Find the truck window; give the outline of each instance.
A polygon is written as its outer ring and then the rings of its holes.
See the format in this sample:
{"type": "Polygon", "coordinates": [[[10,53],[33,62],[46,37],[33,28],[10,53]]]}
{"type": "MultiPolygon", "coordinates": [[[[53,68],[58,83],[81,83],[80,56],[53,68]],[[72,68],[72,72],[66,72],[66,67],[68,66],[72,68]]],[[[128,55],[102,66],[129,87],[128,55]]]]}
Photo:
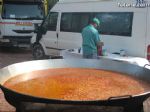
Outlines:
{"type": "Polygon", "coordinates": [[[90,15],[92,14],[89,13],[63,13],[61,19],[61,25],[60,30],[66,32],[81,32],[83,28],[87,25],[88,25],[90,19],[90,15]]]}
{"type": "Polygon", "coordinates": [[[37,19],[35,20],[39,19],[40,20],[44,18],[44,8],[43,10],[42,4],[28,3],[23,4],[21,3],[5,3],[4,6],[3,10],[3,14],[2,14],[4,19],[30,19],[28,20],[37,19]]]}
{"type": "Polygon", "coordinates": [[[57,21],[58,17],[58,13],[56,12],[51,12],[49,16],[48,25],[48,30],[51,31],[56,31],[57,21]]]}
{"type": "Polygon", "coordinates": [[[133,12],[101,12],[99,13],[95,13],[95,16],[101,20],[101,23],[99,28],[98,29],[101,35],[102,34],[107,35],[111,35],[126,36],[124,37],[128,36],[131,36],[132,34],[132,24],[133,16],[133,12]]]}

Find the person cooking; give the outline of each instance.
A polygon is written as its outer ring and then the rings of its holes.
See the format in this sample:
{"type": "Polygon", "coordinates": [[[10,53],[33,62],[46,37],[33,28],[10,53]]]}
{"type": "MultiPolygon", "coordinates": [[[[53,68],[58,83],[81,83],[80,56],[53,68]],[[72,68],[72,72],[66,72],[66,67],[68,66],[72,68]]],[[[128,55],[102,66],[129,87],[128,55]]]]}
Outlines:
{"type": "Polygon", "coordinates": [[[103,44],[100,40],[99,33],[97,29],[96,29],[100,24],[100,23],[99,19],[95,18],[93,18],[89,25],[84,28],[83,27],[82,34],[82,42],[83,54],[83,58],[92,59],[97,59],[98,57],[98,48],[100,48],[104,45],[103,44]]]}

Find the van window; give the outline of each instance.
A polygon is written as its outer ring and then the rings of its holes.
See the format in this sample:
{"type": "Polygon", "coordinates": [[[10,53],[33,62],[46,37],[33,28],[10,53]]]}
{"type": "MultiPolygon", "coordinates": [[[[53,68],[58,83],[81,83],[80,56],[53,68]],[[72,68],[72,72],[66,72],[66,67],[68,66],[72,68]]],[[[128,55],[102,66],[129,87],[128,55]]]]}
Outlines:
{"type": "Polygon", "coordinates": [[[85,27],[87,25],[88,25],[90,19],[90,15],[92,14],[88,13],[63,13],[61,19],[61,23],[60,30],[66,32],[81,32],[84,26],[85,27]]]}
{"type": "Polygon", "coordinates": [[[43,30],[47,31],[48,27],[47,29],[48,26],[49,20],[50,15],[47,15],[42,24],[42,30],[43,30]]]}
{"type": "Polygon", "coordinates": [[[100,19],[101,23],[99,28],[98,29],[100,33],[100,34],[109,35],[127,36],[131,36],[132,34],[132,24],[133,16],[133,12],[102,12],[100,13],[95,13],[94,15],[98,18],[100,19]]]}
{"type": "Polygon", "coordinates": [[[56,31],[57,24],[58,12],[52,12],[50,13],[48,19],[49,17],[48,24],[48,30],[51,31],[56,31]]]}
{"type": "Polygon", "coordinates": [[[67,32],[71,31],[71,26],[72,18],[72,14],[70,13],[64,13],[66,14],[62,14],[61,21],[61,25],[60,30],[63,31],[69,31],[67,32]]]}

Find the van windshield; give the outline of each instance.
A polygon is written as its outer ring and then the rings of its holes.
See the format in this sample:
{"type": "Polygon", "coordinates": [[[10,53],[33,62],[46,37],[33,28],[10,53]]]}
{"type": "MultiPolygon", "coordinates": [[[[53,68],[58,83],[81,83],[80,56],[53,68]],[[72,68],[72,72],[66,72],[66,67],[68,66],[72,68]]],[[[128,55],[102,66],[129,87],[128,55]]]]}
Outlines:
{"type": "Polygon", "coordinates": [[[44,11],[41,4],[33,4],[29,3],[31,4],[5,4],[4,7],[2,17],[6,19],[27,19],[31,20],[36,19],[36,20],[38,19],[40,20],[44,18],[44,11]]]}

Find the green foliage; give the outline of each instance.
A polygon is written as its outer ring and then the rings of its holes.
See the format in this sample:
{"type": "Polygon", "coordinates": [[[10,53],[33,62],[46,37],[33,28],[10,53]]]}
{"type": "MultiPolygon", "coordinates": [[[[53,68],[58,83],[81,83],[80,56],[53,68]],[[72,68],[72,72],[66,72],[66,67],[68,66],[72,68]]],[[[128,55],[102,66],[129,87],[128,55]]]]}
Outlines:
{"type": "Polygon", "coordinates": [[[2,5],[0,5],[0,15],[2,10],[2,5]]]}

